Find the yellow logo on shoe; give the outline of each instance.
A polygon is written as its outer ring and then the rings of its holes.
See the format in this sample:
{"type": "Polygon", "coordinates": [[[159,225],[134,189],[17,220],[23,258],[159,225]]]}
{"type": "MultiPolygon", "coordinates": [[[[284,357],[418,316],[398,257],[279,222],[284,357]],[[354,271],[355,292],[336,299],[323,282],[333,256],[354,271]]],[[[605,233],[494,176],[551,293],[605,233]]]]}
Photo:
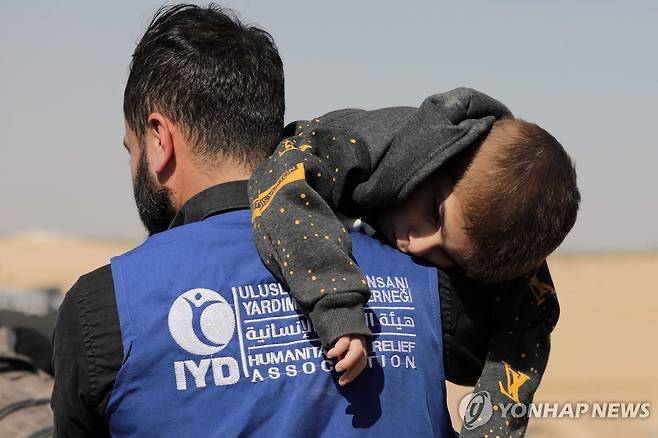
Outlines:
{"type": "Polygon", "coordinates": [[[517,403],[520,403],[519,398],[519,390],[522,385],[530,379],[529,375],[513,370],[508,363],[503,362],[505,367],[506,377],[506,385],[507,386],[503,387],[503,383],[499,381],[499,388],[501,393],[506,396],[513,400],[517,403]]]}
{"type": "Polygon", "coordinates": [[[304,166],[303,163],[298,163],[292,168],[287,170],[279,177],[275,183],[264,192],[258,195],[258,197],[253,201],[252,210],[252,222],[262,215],[265,210],[266,210],[277,193],[282,187],[295,181],[304,180],[305,176],[304,166]]]}

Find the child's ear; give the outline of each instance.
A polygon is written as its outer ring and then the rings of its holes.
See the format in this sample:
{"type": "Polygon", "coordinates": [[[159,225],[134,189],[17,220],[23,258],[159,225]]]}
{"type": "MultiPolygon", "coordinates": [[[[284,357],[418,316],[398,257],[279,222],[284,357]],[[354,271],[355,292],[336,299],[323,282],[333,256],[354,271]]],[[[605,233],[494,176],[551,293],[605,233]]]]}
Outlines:
{"type": "Polygon", "coordinates": [[[151,138],[151,148],[149,157],[148,157],[151,170],[157,174],[163,173],[165,169],[170,162],[174,154],[173,133],[174,126],[168,118],[160,113],[156,112],[150,114],[147,120],[147,130],[151,138]]]}

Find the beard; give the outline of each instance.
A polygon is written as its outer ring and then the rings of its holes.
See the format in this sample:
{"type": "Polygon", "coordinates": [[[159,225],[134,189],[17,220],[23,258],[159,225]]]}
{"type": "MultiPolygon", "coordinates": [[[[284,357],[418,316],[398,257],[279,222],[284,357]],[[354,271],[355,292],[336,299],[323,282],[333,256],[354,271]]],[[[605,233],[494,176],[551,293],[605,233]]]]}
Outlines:
{"type": "Polygon", "coordinates": [[[165,187],[159,186],[148,170],[148,162],[145,151],[145,147],[142,147],[135,177],[133,184],[134,196],[141,221],[148,231],[149,236],[167,230],[176,215],[176,211],[172,203],[170,190],[165,187]]]}

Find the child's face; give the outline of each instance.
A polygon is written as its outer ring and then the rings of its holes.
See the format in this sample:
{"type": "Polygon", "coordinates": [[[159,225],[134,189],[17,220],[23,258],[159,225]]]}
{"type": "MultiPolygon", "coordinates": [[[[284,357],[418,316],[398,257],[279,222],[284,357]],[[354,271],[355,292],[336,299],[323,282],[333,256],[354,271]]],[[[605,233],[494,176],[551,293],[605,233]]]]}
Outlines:
{"type": "Polygon", "coordinates": [[[449,267],[463,264],[464,257],[471,247],[471,243],[466,232],[460,201],[453,191],[454,184],[450,177],[444,172],[437,172],[416,188],[412,194],[406,201],[379,215],[379,226],[389,241],[401,251],[422,258],[438,267],[449,267]]]}

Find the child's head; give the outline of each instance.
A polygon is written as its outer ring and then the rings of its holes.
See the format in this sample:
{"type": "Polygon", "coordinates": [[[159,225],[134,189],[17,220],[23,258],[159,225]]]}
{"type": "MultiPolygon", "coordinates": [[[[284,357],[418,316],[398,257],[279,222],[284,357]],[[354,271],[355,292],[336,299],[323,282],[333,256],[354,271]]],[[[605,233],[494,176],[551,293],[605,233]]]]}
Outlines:
{"type": "Polygon", "coordinates": [[[502,281],[525,274],[537,267],[563,240],[574,224],[580,200],[580,196],[576,183],[576,173],[571,159],[556,139],[537,125],[517,119],[508,118],[496,121],[486,137],[475,147],[454,159],[421,184],[404,203],[395,208],[391,213],[382,215],[380,225],[389,240],[404,252],[421,257],[438,266],[445,267],[458,264],[473,278],[486,282],[502,281]]]}

